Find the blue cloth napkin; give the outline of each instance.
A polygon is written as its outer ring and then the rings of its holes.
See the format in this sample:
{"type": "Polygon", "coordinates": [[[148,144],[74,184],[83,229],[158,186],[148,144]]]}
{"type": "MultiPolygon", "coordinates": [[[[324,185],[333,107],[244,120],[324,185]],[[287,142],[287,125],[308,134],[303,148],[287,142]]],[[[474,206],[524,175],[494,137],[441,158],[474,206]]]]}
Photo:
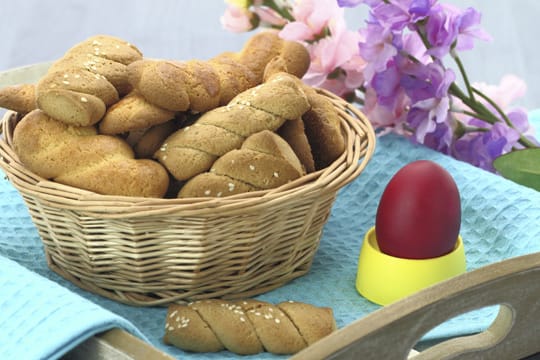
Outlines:
{"type": "Polygon", "coordinates": [[[0,359],[57,359],[89,337],[102,331],[117,327],[123,328],[143,338],[145,336],[127,320],[92,302],[87,300],[55,283],[40,276],[15,262],[0,255],[0,359]]]}
{"type": "MultiPolygon", "coordinates": [[[[461,233],[464,243],[469,271],[505,259],[529,253],[540,251],[540,193],[418,145],[412,144],[407,140],[391,134],[378,139],[376,153],[363,173],[352,183],[341,189],[324,230],[319,249],[308,274],[257,298],[275,303],[290,299],[333,308],[338,327],[342,327],[378,309],[378,306],[361,297],[354,289],[358,257],[365,232],[374,225],[376,208],[383,190],[393,174],[406,164],[417,159],[433,160],[447,169],[453,176],[459,188],[462,201],[462,220],[461,233]]],[[[179,358],[186,359],[275,359],[280,357],[269,354],[239,357],[227,352],[215,354],[192,354],[164,345],[161,341],[166,313],[165,308],[144,308],[127,306],[81,290],[50,271],[46,265],[40,240],[19,194],[6,180],[0,180],[0,254],[17,262],[32,271],[59,284],[73,292],[128,321],[139,329],[153,345],[179,358]]],[[[15,302],[25,303],[34,308],[33,302],[39,302],[41,311],[57,314],[47,326],[36,326],[32,329],[18,325],[10,325],[11,335],[6,338],[5,332],[0,333],[0,341],[25,338],[36,343],[47,339],[50,348],[56,347],[55,354],[73,345],[68,342],[89,335],[93,327],[65,329],[74,332],[73,337],[59,339],[49,326],[64,324],[62,310],[56,306],[55,286],[50,292],[43,291],[38,300],[33,292],[23,291],[17,293],[15,302]]],[[[433,340],[474,333],[486,329],[494,318],[497,308],[486,308],[471,312],[445,322],[425,335],[425,340],[433,340]]],[[[24,318],[14,317],[1,309],[0,323],[11,322],[19,325],[24,318]]],[[[16,268],[0,272],[0,284],[6,284],[6,277],[11,279],[16,268]]],[[[34,352],[36,359],[46,354],[34,352]]],[[[111,323],[105,320],[100,329],[111,323]]],[[[45,290],[51,281],[46,281],[45,290]]],[[[0,294],[6,294],[0,287],[0,294]]]]}

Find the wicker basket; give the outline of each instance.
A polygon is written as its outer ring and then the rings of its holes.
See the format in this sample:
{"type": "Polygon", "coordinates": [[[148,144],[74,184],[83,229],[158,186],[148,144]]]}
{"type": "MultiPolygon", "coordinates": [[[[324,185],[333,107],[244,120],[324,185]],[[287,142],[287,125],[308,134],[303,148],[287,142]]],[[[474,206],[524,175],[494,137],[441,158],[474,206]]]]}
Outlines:
{"type": "Polygon", "coordinates": [[[215,297],[231,298],[250,297],[278,287],[308,272],[319,243],[323,227],[327,220],[338,190],[358,176],[371,158],[375,145],[375,134],[367,118],[353,106],[324,90],[317,91],[330,98],[339,114],[347,141],[347,148],[343,155],[326,169],[310,174],[276,189],[237,195],[225,198],[203,199],[196,201],[184,199],[150,199],[101,195],[46,180],[25,169],[12,149],[12,136],[18,117],[16,113],[7,112],[2,121],[3,136],[0,140],[0,164],[12,184],[18,189],[27,205],[32,219],[44,244],[46,258],[50,269],[82,288],[120,302],[136,305],[165,305],[172,302],[182,302],[215,297]]]}

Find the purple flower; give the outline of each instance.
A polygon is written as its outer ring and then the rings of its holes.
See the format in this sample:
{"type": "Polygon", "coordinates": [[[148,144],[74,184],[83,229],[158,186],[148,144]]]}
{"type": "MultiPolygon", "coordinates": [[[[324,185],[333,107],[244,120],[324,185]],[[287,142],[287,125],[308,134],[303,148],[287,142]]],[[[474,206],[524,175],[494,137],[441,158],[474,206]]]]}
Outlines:
{"type": "Polygon", "coordinates": [[[428,51],[428,53],[440,59],[441,58],[448,54],[452,45],[457,40],[459,23],[456,18],[455,14],[453,12],[445,11],[445,9],[442,5],[438,4],[432,8],[425,26],[426,37],[431,47],[428,51]]]}
{"type": "Polygon", "coordinates": [[[448,121],[440,123],[436,123],[435,129],[430,133],[425,134],[423,145],[440,152],[446,154],[450,154],[451,146],[453,142],[454,138],[454,134],[452,126],[451,116],[448,116],[448,121]]]}
{"type": "Polygon", "coordinates": [[[384,70],[375,74],[372,80],[371,85],[376,92],[378,101],[381,105],[386,106],[392,107],[394,103],[398,93],[400,89],[400,82],[401,74],[394,62],[391,62],[388,67],[384,70]]]}
{"type": "Polygon", "coordinates": [[[458,34],[456,46],[456,49],[460,51],[473,49],[474,44],[474,37],[486,41],[491,41],[491,36],[480,27],[481,18],[481,14],[473,8],[468,8],[460,14],[458,18],[459,25],[458,26],[458,34]]]}
{"type": "Polygon", "coordinates": [[[404,73],[401,79],[401,84],[411,99],[412,103],[432,98],[442,98],[448,96],[448,90],[450,86],[455,79],[455,73],[450,69],[445,69],[440,63],[430,63],[426,65],[417,63],[411,63],[402,69],[404,73]]]}
{"type": "Polygon", "coordinates": [[[407,116],[407,122],[414,131],[414,139],[420,143],[423,143],[427,134],[434,133],[437,129],[438,125],[446,123],[449,116],[449,98],[446,96],[441,98],[432,98],[416,102],[411,108],[407,116]]]}
{"type": "Polygon", "coordinates": [[[372,7],[370,14],[372,21],[375,21],[385,28],[390,28],[393,32],[398,31],[399,32],[409,27],[414,23],[425,18],[430,12],[431,7],[436,0],[395,0],[391,2],[381,2],[372,7]]]}
{"type": "Polygon", "coordinates": [[[481,14],[471,7],[463,11],[449,5],[441,4],[436,4],[431,8],[425,28],[426,36],[431,46],[428,52],[432,55],[441,58],[450,52],[451,46],[455,46],[457,50],[469,50],[473,48],[473,41],[475,37],[482,40],[491,40],[490,36],[480,28],[481,14]]]}
{"type": "Polygon", "coordinates": [[[417,20],[425,18],[429,13],[431,9],[431,8],[437,0],[412,0],[409,7],[409,11],[413,16],[413,18],[417,20]]]}
{"type": "Polygon", "coordinates": [[[494,172],[495,170],[492,164],[494,159],[511,150],[513,144],[517,142],[519,138],[519,133],[514,129],[510,128],[505,124],[501,122],[493,125],[486,131],[480,131],[468,133],[455,142],[452,155],[457,159],[468,162],[476,166],[489,171],[494,172]]]}
{"type": "Polygon", "coordinates": [[[373,7],[370,13],[371,18],[376,20],[378,24],[385,28],[388,28],[395,32],[401,31],[408,26],[411,18],[411,15],[408,10],[408,6],[401,1],[394,1],[396,2],[388,3],[382,2],[376,6],[373,7]]]}
{"type": "Polygon", "coordinates": [[[355,7],[360,4],[365,4],[369,6],[373,6],[381,2],[383,0],[337,0],[339,6],[342,7],[355,7]]]}
{"type": "MultiPolygon", "coordinates": [[[[531,125],[528,118],[528,114],[522,109],[515,109],[506,114],[516,130],[533,143],[540,147],[538,139],[536,138],[534,129],[531,125]]],[[[520,149],[524,147],[516,141],[511,147],[519,148],[520,149]]],[[[512,149],[507,149],[509,152],[512,149]]]]}
{"type": "Polygon", "coordinates": [[[365,81],[370,82],[375,73],[385,70],[387,68],[387,64],[398,52],[395,46],[392,44],[393,38],[391,31],[377,24],[368,24],[366,29],[361,29],[361,34],[365,40],[358,43],[359,50],[361,57],[368,63],[364,70],[365,81]]]}

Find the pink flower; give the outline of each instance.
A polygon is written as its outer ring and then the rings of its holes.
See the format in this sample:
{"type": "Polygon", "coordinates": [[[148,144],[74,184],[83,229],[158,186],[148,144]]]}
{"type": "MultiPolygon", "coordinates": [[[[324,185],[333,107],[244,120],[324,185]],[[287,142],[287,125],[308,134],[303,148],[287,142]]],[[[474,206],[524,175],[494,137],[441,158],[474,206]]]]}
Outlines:
{"type": "Polygon", "coordinates": [[[473,86],[478,89],[490,98],[503,109],[507,109],[513,101],[525,95],[527,88],[526,84],[523,80],[516,76],[511,74],[508,74],[502,77],[498,85],[490,85],[486,83],[474,83],[473,86]]]}
{"type": "Polygon", "coordinates": [[[226,9],[224,13],[220,18],[220,21],[224,29],[233,32],[245,32],[254,29],[254,24],[252,23],[253,15],[248,9],[229,4],[226,9]]]}
{"type": "MultiPolygon", "coordinates": [[[[334,29],[338,32],[320,40],[314,44],[308,47],[311,57],[311,64],[309,69],[304,78],[308,84],[315,86],[319,86],[325,81],[329,74],[333,73],[336,69],[341,67],[344,70],[348,70],[356,75],[353,79],[347,79],[353,83],[351,89],[358,87],[358,77],[366,64],[356,51],[356,45],[360,39],[359,33],[346,30],[344,26],[334,29]]],[[[363,83],[363,76],[359,83],[363,83]]]]}
{"type": "MultiPolygon", "coordinates": [[[[525,95],[527,87],[525,82],[517,76],[510,74],[508,74],[502,77],[498,85],[494,85],[483,82],[478,82],[472,83],[473,87],[479,90],[493,101],[505,112],[511,108],[514,101],[525,95]]],[[[471,121],[475,121],[471,116],[462,114],[459,112],[467,109],[467,107],[459,98],[455,97],[452,100],[452,107],[455,112],[454,116],[461,122],[469,126],[471,121]]],[[[478,100],[488,107],[492,107],[485,101],[477,96],[478,100]]]]}
{"type": "Polygon", "coordinates": [[[375,129],[384,129],[379,135],[383,135],[391,132],[403,135],[410,135],[404,128],[405,122],[410,104],[410,99],[408,98],[403,90],[398,91],[391,106],[385,106],[380,103],[376,92],[373,88],[370,87],[365,90],[365,103],[363,110],[367,117],[369,118],[375,129]]]}
{"type": "Polygon", "coordinates": [[[281,32],[281,36],[285,39],[289,40],[306,41],[314,40],[323,34],[325,28],[332,28],[333,21],[342,21],[344,14],[343,9],[338,6],[337,1],[333,0],[299,0],[294,5],[292,12],[295,21],[291,22],[284,27],[281,32]]]}
{"type": "MultiPolygon", "coordinates": [[[[265,24],[278,27],[282,27],[287,24],[288,21],[284,18],[278,13],[272,9],[266,6],[253,6],[253,12],[259,17],[261,22],[265,24]]],[[[254,4],[257,5],[257,3],[254,4]]]]}

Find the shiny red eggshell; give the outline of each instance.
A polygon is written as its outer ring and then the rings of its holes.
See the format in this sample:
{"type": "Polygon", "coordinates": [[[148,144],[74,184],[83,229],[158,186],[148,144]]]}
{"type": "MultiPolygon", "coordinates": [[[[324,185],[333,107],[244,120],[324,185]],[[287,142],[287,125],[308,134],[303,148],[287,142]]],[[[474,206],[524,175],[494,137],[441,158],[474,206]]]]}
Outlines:
{"type": "Polygon", "coordinates": [[[451,175],[439,165],[429,160],[419,160],[408,164],[399,170],[389,182],[383,193],[377,210],[375,231],[379,248],[382,252],[395,257],[415,259],[421,259],[439,257],[450,252],[454,249],[459,234],[461,219],[461,207],[459,191],[451,175]]]}

